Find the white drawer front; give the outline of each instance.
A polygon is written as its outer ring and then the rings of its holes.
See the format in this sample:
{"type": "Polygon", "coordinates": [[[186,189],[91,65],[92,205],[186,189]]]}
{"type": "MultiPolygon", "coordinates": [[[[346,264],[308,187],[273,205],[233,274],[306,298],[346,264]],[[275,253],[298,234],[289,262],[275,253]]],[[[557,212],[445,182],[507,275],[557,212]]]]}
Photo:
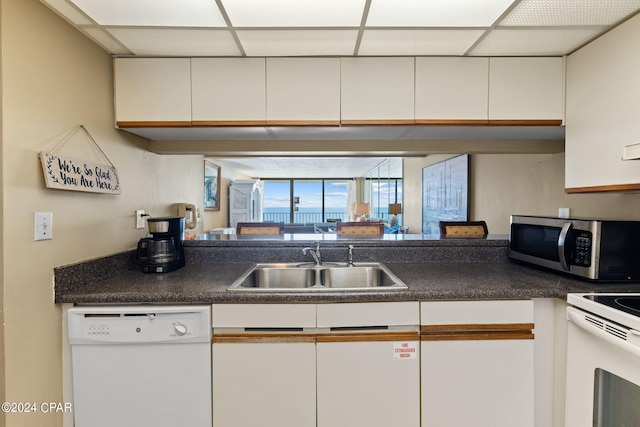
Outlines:
{"type": "Polygon", "coordinates": [[[212,325],[216,328],[245,328],[249,327],[258,328],[315,328],[316,324],[316,304],[212,304],[212,325]]]}
{"type": "Polygon", "coordinates": [[[534,323],[533,300],[493,300],[491,301],[428,301],[420,303],[421,325],[449,325],[472,324],[499,324],[534,323]]]}
{"type": "Polygon", "coordinates": [[[317,325],[319,328],[342,327],[390,326],[419,325],[419,302],[380,302],[378,303],[355,303],[321,304],[317,306],[317,325]]]}

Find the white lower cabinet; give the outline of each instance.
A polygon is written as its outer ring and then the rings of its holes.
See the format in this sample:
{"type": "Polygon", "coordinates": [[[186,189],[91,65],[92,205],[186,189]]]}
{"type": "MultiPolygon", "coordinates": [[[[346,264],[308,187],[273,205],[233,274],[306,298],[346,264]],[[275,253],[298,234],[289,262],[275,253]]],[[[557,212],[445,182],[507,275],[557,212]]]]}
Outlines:
{"type": "Polygon", "coordinates": [[[386,427],[390,426],[433,427],[534,427],[534,379],[533,300],[504,300],[500,301],[446,301],[320,304],[214,304],[212,314],[214,331],[212,359],[213,427],[252,427],[257,425],[287,427],[386,427]]]}
{"type": "Polygon", "coordinates": [[[321,304],[317,306],[317,325],[323,333],[317,334],[317,397],[318,427],[359,427],[420,426],[420,413],[419,307],[418,302],[372,302],[365,303],[321,304]]]}
{"type": "Polygon", "coordinates": [[[420,361],[418,353],[418,340],[404,341],[398,340],[377,342],[317,342],[317,357],[318,393],[317,397],[318,427],[357,427],[420,426],[420,361]],[[404,358],[399,355],[410,356],[404,358]],[[407,349],[416,351],[407,352],[407,349]]]}
{"type": "Polygon", "coordinates": [[[218,427],[272,426],[287,427],[314,427],[316,423],[316,374],[315,343],[293,342],[253,342],[248,341],[237,343],[214,343],[212,352],[213,374],[212,390],[213,396],[213,426],[218,427]]]}
{"type": "Polygon", "coordinates": [[[422,427],[462,426],[487,427],[534,427],[534,371],[533,302],[528,301],[459,301],[421,302],[421,359],[422,427]]]}
{"type": "Polygon", "coordinates": [[[285,427],[385,427],[398,425],[420,427],[419,303],[415,302],[389,302],[385,303],[306,304],[214,304],[212,314],[214,331],[212,357],[213,427],[253,427],[258,425],[285,427]]]}

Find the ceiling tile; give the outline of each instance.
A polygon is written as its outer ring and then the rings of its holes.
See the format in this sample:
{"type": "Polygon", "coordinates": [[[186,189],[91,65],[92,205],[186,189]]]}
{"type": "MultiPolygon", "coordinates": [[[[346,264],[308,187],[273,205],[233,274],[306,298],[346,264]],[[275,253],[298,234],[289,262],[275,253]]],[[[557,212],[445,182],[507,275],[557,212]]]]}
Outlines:
{"type": "Polygon", "coordinates": [[[110,34],[103,30],[98,28],[83,28],[83,31],[88,34],[91,38],[103,47],[104,49],[113,54],[122,55],[127,55],[132,53],[115,40],[110,34]]]}
{"type": "Polygon", "coordinates": [[[482,34],[484,30],[465,29],[467,30],[364,30],[358,55],[383,55],[387,56],[402,55],[408,56],[421,55],[462,55],[469,49],[482,34]]]}
{"type": "Polygon", "coordinates": [[[492,56],[523,55],[558,56],[570,52],[598,33],[603,29],[593,28],[588,29],[497,29],[493,31],[472,51],[470,55],[492,56]]]}
{"type": "Polygon", "coordinates": [[[578,25],[582,26],[597,25],[611,25],[640,9],[640,0],[616,0],[612,1],[594,0],[523,0],[514,9],[500,24],[504,26],[559,26],[578,25]]]}
{"type": "Polygon", "coordinates": [[[358,33],[358,30],[238,30],[237,35],[245,51],[248,56],[278,56],[349,55],[353,54],[358,33]]]}
{"type": "Polygon", "coordinates": [[[359,27],[362,17],[365,0],[274,0],[270,1],[260,0],[221,0],[233,27],[310,27],[359,27]]]}
{"type": "Polygon", "coordinates": [[[225,30],[180,29],[142,29],[112,28],[108,30],[125,46],[137,55],[195,56],[239,56],[240,53],[229,31],[225,30]]]}
{"type": "Polygon", "coordinates": [[[453,27],[487,27],[493,24],[513,2],[513,0],[420,0],[372,0],[366,24],[368,26],[453,27]]]}
{"type": "Polygon", "coordinates": [[[215,2],[211,0],[192,0],[186,1],[164,0],[110,0],[106,1],[86,0],[70,0],[101,25],[126,26],[194,26],[221,27],[227,26],[215,2]]]}

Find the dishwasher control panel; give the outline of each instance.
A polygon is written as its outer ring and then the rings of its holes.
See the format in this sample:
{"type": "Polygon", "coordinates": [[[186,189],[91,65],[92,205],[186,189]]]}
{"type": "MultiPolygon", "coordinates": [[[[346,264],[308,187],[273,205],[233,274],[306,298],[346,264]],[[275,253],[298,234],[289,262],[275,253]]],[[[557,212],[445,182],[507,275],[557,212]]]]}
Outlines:
{"type": "Polygon", "coordinates": [[[95,344],[101,342],[105,344],[130,343],[158,343],[179,341],[184,342],[205,342],[211,340],[210,306],[171,306],[117,307],[80,307],[69,309],[69,339],[72,344],[90,343],[95,344]]]}

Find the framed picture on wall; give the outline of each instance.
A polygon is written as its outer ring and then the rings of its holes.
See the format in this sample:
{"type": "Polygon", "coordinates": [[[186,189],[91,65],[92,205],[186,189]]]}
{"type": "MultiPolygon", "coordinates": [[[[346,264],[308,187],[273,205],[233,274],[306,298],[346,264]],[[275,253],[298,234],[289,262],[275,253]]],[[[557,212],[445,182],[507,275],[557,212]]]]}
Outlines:
{"type": "Polygon", "coordinates": [[[204,210],[220,211],[220,167],[205,159],[204,164],[204,210]]]}
{"type": "Polygon", "coordinates": [[[439,221],[468,221],[469,193],[469,154],[464,154],[423,168],[422,187],[422,233],[427,234],[440,234],[439,221]]]}

